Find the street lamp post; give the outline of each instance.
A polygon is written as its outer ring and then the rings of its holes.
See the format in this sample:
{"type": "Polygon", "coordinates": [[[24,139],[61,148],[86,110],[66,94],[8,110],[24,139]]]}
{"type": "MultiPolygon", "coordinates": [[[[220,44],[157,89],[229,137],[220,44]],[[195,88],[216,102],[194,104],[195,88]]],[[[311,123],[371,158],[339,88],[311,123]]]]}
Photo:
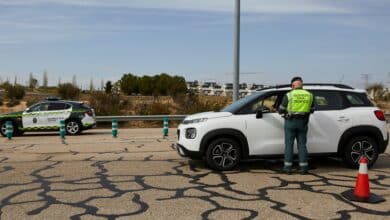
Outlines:
{"type": "Polygon", "coordinates": [[[234,52],[234,65],[233,84],[233,101],[237,101],[239,97],[239,82],[240,62],[240,0],[236,0],[235,5],[235,35],[234,39],[235,43],[234,52]]]}

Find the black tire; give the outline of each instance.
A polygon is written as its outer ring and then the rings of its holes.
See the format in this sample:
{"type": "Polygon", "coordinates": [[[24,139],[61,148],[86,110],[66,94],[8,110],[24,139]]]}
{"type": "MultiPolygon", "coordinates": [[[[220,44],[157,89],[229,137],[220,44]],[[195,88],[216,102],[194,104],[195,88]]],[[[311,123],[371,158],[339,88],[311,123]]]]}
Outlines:
{"type": "Polygon", "coordinates": [[[4,137],[6,137],[5,128],[6,124],[5,121],[1,121],[0,124],[0,134],[4,137]]]}
{"type": "MultiPolygon", "coordinates": [[[[0,124],[0,134],[4,137],[6,137],[6,121],[1,121],[0,124]]],[[[16,122],[12,121],[13,128],[13,132],[12,136],[20,136],[24,133],[20,134],[21,131],[17,128],[16,129],[15,123],[16,122]]]]}
{"type": "Polygon", "coordinates": [[[359,168],[359,163],[360,159],[364,154],[368,160],[368,167],[370,167],[374,165],[377,159],[379,154],[378,151],[378,146],[376,142],[373,138],[366,136],[359,136],[351,139],[348,143],[344,149],[343,156],[344,161],[348,167],[356,169],[359,168]]]}
{"type": "Polygon", "coordinates": [[[76,120],[72,120],[74,119],[66,121],[65,126],[65,130],[67,135],[76,135],[80,134],[82,130],[82,126],[80,122],[76,120]]]}
{"type": "Polygon", "coordinates": [[[239,163],[241,159],[241,149],[239,144],[235,140],[228,138],[218,138],[210,143],[207,149],[205,157],[207,165],[211,168],[215,170],[224,171],[231,170],[236,167],[239,163]]]}

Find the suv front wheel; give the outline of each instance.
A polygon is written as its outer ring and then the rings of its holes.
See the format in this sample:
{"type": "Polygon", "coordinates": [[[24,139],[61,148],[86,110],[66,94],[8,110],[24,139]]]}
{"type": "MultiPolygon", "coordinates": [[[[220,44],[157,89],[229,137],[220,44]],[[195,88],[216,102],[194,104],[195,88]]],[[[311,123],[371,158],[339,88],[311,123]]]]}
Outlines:
{"type": "Polygon", "coordinates": [[[364,156],[368,159],[368,167],[369,167],[373,166],[376,161],[378,157],[378,148],[377,144],[373,138],[366,136],[359,136],[351,139],[347,145],[344,149],[344,160],[347,165],[352,168],[358,168],[361,157],[364,156]]]}
{"type": "Polygon", "coordinates": [[[233,169],[240,161],[241,157],[240,149],[240,145],[234,140],[229,138],[219,138],[211,142],[211,143],[207,149],[206,154],[206,161],[209,167],[213,169],[222,171],[229,170],[233,169]]]}
{"type": "MultiPolygon", "coordinates": [[[[6,137],[6,121],[2,121],[4,122],[0,122],[0,132],[1,136],[6,137]]],[[[13,132],[12,136],[22,136],[24,132],[15,127],[15,123],[13,122],[12,121],[13,128],[13,132]]]]}

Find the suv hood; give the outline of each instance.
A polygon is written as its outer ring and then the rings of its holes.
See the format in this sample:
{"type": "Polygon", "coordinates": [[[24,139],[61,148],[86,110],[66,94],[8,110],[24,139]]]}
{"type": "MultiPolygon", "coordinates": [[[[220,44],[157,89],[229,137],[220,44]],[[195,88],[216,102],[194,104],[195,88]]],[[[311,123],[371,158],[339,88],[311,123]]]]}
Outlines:
{"type": "Polygon", "coordinates": [[[204,113],[199,113],[191,115],[185,118],[185,120],[190,120],[204,118],[212,119],[215,118],[228,117],[232,115],[232,113],[228,112],[202,112],[204,113]]]}

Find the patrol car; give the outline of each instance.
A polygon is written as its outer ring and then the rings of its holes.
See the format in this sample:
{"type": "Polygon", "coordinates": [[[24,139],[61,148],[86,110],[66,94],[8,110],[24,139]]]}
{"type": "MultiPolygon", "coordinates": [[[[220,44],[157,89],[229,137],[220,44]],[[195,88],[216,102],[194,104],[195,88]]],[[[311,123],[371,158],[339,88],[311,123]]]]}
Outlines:
{"type": "MultiPolygon", "coordinates": [[[[193,158],[203,158],[210,167],[217,170],[231,170],[242,160],[255,158],[283,157],[285,145],[284,140],[284,120],[276,111],[286,93],[291,90],[291,85],[282,85],[260,90],[253,94],[237,101],[219,112],[198,113],[187,117],[178,127],[178,140],[176,146],[178,153],[183,156],[193,158]]],[[[310,117],[307,147],[310,156],[334,156],[342,158],[348,166],[354,168],[358,167],[360,158],[364,155],[368,158],[370,167],[374,164],[380,154],[385,152],[389,139],[384,113],[370,102],[365,91],[339,84],[305,84],[304,88],[314,94],[315,112],[310,117]]],[[[293,151],[297,152],[296,146],[293,151]]]]}
{"type": "Polygon", "coordinates": [[[25,132],[30,131],[54,131],[59,130],[59,125],[61,120],[65,120],[65,127],[67,135],[75,135],[79,134],[84,130],[92,128],[96,126],[95,114],[92,108],[82,102],[60,100],[57,98],[47,98],[46,100],[33,105],[23,111],[4,114],[0,114],[0,132],[2,136],[6,136],[6,122],[11,121],[13,125],[13,131],[15,136],[21,135],[25,132]]]}

